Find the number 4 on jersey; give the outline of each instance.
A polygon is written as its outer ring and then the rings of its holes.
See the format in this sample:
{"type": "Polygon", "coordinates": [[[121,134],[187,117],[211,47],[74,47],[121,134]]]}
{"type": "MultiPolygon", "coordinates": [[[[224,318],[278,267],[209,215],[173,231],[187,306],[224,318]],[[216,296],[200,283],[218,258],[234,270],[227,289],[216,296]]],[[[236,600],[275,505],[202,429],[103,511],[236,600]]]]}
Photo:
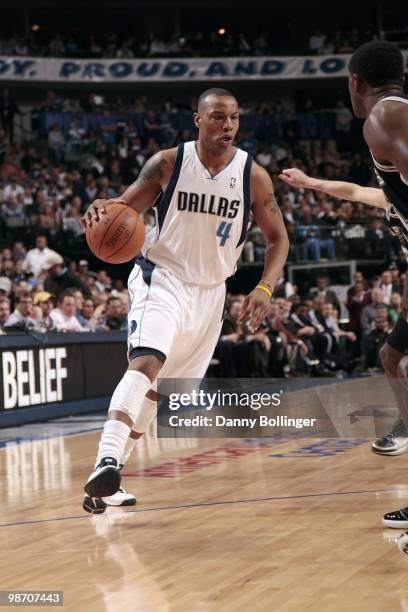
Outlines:
{"type": "Polygon", "coordinates": [[[221,222],[217,230],[216,235],[221,238],[220,242],[220,246],[224,246],[226,242],[230,235],[230,231],[231,229],[232,223],[221,222]]]}

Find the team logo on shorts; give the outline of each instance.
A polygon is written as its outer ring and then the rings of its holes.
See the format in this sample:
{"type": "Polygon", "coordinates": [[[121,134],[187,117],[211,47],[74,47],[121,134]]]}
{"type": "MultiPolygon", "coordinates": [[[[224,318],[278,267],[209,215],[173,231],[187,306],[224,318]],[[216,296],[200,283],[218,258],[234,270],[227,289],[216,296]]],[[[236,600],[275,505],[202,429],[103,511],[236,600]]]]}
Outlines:
{"type": "Polygon", "coordinates": [[[236,182],[236,178],[232,177],[230,180],[230,187],[231,189],[235,187],[236,182]]]}
{"type": "Polygon", "coordinates": [[[137,321],[135,320],[131,320],[129,326],[129,332],[130,334],[134,334],[137,328],[137,321]]]}

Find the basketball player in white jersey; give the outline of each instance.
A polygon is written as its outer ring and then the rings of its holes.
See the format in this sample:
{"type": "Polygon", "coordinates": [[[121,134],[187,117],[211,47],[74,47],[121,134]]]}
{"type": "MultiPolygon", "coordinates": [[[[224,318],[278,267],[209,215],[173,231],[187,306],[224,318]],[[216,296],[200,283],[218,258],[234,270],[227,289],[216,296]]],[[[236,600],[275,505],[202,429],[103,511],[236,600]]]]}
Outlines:
{"type": "MultiPolygon", "coordinates": [[[[243,249],[251,212],[268,240],[262,279],[245,300],[241,319],[248,322],[249,330],[255,331],[267,313],[274,285],[281,276],[288,252],[288,238],[275,198],[271,179],[265,170],[254,162],[249,154],[232,145],[239,126],[238,100],[229,92],[222,89],[209,89],[200,96],[194,119],[198,132],[198,140],[181,144],[177,148],[161,151],[148,160],[135,183],[126,190],[119,200],[141,213],[155,202],[156,224],[153,236],[148,236],[143,251],[143,257],[139,257],[128,283],[132,301],[130,309],[128,347],[129,367],[113,394],[99,446],[95,467],[85,486],[84,510],[98,514],[106,509],[106,497],[116,494],[120,486],[120,468],[134,440],[145,432],[156,415],[156,395],[152,388],[157,378],[184,378],[201,379],[205,374],[220,334],[226,290],[224,281],[235,272],[237,261],[243,249]]],[[[83,222],[90,225],[101,217],[110,203],[117,200],[96,200],[86,212],[83,222]]]]}

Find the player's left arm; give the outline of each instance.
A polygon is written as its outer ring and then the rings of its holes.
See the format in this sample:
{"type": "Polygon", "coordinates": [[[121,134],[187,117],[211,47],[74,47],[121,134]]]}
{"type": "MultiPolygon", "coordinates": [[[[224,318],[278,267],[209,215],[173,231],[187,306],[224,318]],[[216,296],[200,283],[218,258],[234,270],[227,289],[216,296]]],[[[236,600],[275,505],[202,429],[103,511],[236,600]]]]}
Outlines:
{"type": "Polygon", "coordinates": [[[257,286],[245,299],[241,316],[241,320],[248,320],[250,332],[254,332],[268,313],[270,304],[271,295],[276,284],[281,276],[287,258],[289,247],[289,242],[286,230],[279,207],[276,202],[272,180],[264,168],[254,162],[251,177],[252,209],[256,221],[266,238],[267,243],[262,277],[257,286]]]}

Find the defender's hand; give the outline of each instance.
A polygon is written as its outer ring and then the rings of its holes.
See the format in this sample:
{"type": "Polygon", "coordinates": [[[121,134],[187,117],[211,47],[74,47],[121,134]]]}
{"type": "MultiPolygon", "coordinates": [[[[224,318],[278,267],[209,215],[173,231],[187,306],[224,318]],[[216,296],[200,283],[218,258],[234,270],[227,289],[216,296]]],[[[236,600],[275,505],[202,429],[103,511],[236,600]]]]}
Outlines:
{"type": "Polygon", "coordinates": [[[242,323],[248,320],[248,328],[251,333],[255,333],[259,326],[269,313],[270,305],[270,298],[265,291],[255,288],[244,300],[242,311],[240,316],[238,322],[242,323]]]}
{"type": "Polygon", "coordinates": [[[296,168],[292,168],[288,169],[284,169],[279,176],[280,179],[291,186],[299,188],[312,188],[313,180],[302,171],[296,168]]]}

